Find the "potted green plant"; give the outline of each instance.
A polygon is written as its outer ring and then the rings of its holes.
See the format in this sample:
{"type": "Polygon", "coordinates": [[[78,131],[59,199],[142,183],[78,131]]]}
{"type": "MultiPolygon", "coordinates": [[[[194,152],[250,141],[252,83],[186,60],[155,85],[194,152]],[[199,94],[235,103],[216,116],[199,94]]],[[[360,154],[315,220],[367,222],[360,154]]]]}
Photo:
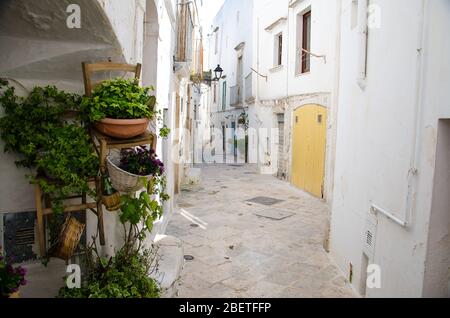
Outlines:
{"type": "Polygon", "coordinates": [[[114,188],[122,192],[130,193],[135,192],[142,188],[144,186],[143,181],[147,181],[155,177],[163,176],[164,172],[164,164],[158,159],[154,150],[146,147],[137,147],[135,148],[122,150],[120,153],[116,152],[111,152],[111,155],[107,159],[107,168],[114,188]]]}
{"type": "Polygon", "coordinates": [[[156,97],[149,93],[155,89],[152,87],[141,87],[137,80],[118,79],[103,82],[95,88],[92,97],[84,97],[82,107],[87,118],[100,132],[108,136],[120,139],[126,139],[135,137],[144,133],[155,114],[156,97]]]}
{"type": "Polygon", "coordinates": [[[24,286],[28,283],[25,279],[26,273],[26,269],[22,267],[14,267],[6,261],[4,257],[0,253],[0,298],[20,298],[19,290],[21,286],[24,286]]]}

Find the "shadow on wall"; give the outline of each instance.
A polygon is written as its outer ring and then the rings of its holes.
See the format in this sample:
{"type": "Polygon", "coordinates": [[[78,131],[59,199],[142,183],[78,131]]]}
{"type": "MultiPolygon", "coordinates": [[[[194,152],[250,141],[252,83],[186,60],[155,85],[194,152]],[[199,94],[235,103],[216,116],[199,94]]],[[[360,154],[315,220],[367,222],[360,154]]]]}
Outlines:
{"type": "Polygon", "coordinates": [[[17,79],[33,80],[33,86],[43,82],[59,83],[64,81],[75,82],[81,92],[82,80],[81,62],[103,61],[110,58],[114,61],[123,62],[122,50],[108,18],[97,1],[87,0],[42,0],[38,1],[18,0],[8,0],[0,2],[0,53],[2,57],[0,61],[0,75],[17,79]],[[70,4],[80,5],[81,28],[69,28],[67,21],[72,12],[67,13],[67,9],[70,4]]]}

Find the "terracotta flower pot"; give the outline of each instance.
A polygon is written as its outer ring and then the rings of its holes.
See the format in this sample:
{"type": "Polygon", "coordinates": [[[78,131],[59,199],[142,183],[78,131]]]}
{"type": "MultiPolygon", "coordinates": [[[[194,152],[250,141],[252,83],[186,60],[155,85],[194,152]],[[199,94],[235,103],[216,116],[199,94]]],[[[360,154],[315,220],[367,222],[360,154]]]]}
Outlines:
{"type": "Polygon", "coordinates": [[[149,124],[150,120],[146,118],[140,119],[114,119],[106,118],[95,124],[96,129],[105,135],[115,138],[120,139],[127,139],[131,138],[136,137],[142,134],[146,131],[149,124]]]}

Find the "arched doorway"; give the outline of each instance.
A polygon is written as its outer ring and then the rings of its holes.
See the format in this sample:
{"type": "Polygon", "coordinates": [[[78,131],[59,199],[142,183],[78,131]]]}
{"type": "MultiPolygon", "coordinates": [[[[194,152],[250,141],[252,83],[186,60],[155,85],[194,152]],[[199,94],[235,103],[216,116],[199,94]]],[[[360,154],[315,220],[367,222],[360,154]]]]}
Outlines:
{"type": "Polygon", "coordinates": [[[146,11],[144,23],[143,61],[143,65],[142,78],[144,86],[153,86],[157,89],[158,57],[158,46],[159,32],[158,13],[155,4],[154,0],[146,0],[146,11]]]}
{"type": "Polygon", "coordinates": [[[312,104],[303,106],[294,111],[293,122],[292,145],[292,176],[291,181],[295,186],[312,194],[317,197],[324,198],[324,185],[327,127],[327,109],[319,105],[312,104]]]}

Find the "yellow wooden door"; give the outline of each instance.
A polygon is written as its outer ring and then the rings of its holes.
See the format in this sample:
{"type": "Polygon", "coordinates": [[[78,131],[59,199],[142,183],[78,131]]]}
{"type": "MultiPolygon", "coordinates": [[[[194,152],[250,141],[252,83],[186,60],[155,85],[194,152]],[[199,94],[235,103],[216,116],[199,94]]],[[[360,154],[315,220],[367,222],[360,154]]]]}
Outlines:
{"type": "Polygon", "coordinates": [[[325,165],[326,144],[327,124],[327,109],[318,105],[307,105],[297,109],[294,113],[294,124],[292,146],[292,183],[296,186],[318,197],[323,198],[323,192],[325,165]]]}

